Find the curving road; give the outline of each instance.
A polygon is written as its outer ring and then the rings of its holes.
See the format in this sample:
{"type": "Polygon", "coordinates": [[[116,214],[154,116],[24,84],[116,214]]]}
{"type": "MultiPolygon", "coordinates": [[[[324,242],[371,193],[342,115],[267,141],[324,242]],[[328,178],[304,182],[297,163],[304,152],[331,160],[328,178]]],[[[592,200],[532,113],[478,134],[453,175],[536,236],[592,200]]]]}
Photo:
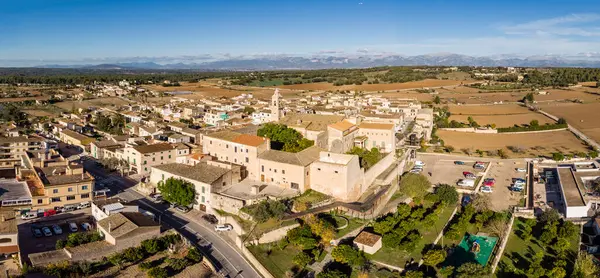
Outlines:
{"type": "Polygon", "coordinates": [[[85,169],[97,179],[97,183],[104,184],[104,186],[110,189],[112,193],[116,193],[119,198],[137,203],[140,208],[152,212],[158,217],[160,222],[169,226],[177,230],[189,240],[203,250],[213,262],[221,275],[225,277],[262,277],[244,257],[237,248],[225,240],[214,230],[213,226],[203,221],[194,213],[182,214],[178,212],[171,210],[167,205],[155,203],[133,189],[136,182],[130,179],[108,174],[92,160],[87,159],[83,161],[85,169]]]}

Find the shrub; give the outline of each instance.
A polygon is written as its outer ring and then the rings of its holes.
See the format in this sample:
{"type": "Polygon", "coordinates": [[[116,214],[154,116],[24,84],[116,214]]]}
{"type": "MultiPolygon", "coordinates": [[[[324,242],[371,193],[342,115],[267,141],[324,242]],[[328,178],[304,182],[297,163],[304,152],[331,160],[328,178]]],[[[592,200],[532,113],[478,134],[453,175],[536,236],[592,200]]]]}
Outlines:
{"type": "Polygon", "coordinates": [[[185,269],[188,265],[189,264],[188,260],[181,258],[168,258],[167,257],[166,262],[173,270],[178,271],[185,269]]]}
{"type": "Polygon", "coordinates": [[[293,259],[293,263],[297,265],[302,268],[304,267],[312,261],[313,259],[310,255],[305,252],[300,252],[294,256],[293,259]]]}
{"type": "Polygon", "coordinates": [[[61,249],[65,247],[65,242],[64,240],[60,240],[60,239],[56,241],[55,247],[57,250],[61,249]]]}
{"type": "Polygon", "coordinates": [[[147,273],[147,275],[151,278],[166,278],[168,277],[168,273],[166,269],[157,267],[152,267],[147,273]]]}
{"type": "Polygon", "coordinates": [[[145,251],[146,253],[150,254],[154,254],[162,250],[163,248],[161,245],[161,241],[160,241],[156,239],[150,239],[142,241],[141,246],[145,251]]]}
{"type": "Polygon", "coordinates": [[[190,260],[192,262],[197,263],[201,261],[202,261],[203,257],[200,251],[196,248],[192,248],[188,250],[188,254],[186,255],[186,259],[190,260]]]}
{"type": "Polygon", "coordinates": [[[149,269],[152,268],[152,263],[150,262],[143,262],[139,264],[138,267],[140,270],[144,270],[144,271],[149,269]]]}
{"type": "Polygon", "coordinates": [[[132,247],[124,250],[122,254],[123,254],[123,256],[126,261],[134,263],[144,258],[145,254],[143,248],[141,247],[132,247]]]}
{"type": "Polygon", "coordinates": [[[497,128],[498,132],[498,133],[513,132],[520,132],[535,131],[550,130],[559,129],[563,129],[568,127],[566,123],[562,124],[560,122],[556,124],[551,124],[532,126],[533,125],[525,126],[516,126],[504,128],[497,128]]]}

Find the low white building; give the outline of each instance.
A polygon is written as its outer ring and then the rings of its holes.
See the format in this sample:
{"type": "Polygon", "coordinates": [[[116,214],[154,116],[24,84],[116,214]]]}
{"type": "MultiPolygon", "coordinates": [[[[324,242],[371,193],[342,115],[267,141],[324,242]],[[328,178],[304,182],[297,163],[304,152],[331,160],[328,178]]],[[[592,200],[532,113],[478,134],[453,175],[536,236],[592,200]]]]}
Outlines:
{"type": "Polygon", "coordinates": [[[121,212],[139,212],[139,208],[136,204],[130,203],[126,203],[118,198],[109,198],[111,199],[97,200],[93,201],[91,206],[92,214],[93,218],[94,216],[95,221],[99,221],[108,217],[113,214],[121,212]]]}

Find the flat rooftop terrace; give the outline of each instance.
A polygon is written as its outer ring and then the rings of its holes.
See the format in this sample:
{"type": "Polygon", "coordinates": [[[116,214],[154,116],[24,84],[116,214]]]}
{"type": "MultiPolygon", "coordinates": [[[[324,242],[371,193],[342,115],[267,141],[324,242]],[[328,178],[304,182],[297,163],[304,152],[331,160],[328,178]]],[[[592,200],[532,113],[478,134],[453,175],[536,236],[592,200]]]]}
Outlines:
{"type": "Polygon", "coordinates": [[[579,190],[576,178],[572,172],[572,168],[557,167],[557,169],[561,185],[566,201],[566,206],[585,206],[584,200],[579,190]]]}

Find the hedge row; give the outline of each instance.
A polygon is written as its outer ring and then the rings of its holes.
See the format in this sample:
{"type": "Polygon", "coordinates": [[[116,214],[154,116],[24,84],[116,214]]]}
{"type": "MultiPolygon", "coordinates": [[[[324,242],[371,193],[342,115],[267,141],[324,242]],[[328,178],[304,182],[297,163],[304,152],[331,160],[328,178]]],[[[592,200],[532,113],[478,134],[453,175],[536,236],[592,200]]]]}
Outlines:
{"type": "Polygon", "coordinates": [[[515,132],[520,132],[539,131],[548,130],[561,129],[568,128],[568,124],[545,124],[547,125],[531,126],[523,126],[503,128],[497,128],[498,133],[515,132]]]}

